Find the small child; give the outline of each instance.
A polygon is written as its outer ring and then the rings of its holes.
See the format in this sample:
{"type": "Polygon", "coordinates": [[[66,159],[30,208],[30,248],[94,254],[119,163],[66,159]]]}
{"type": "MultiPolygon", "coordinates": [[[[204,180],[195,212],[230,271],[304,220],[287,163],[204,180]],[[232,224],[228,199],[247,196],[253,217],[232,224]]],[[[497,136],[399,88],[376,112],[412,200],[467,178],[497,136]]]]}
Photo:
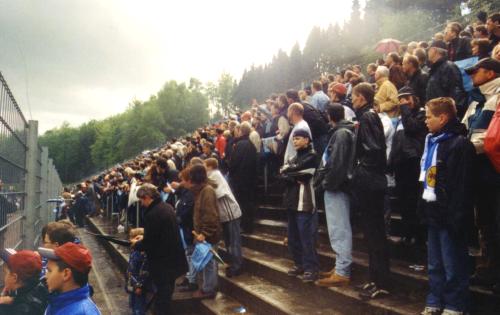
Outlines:
{"type": "MultiPolygon", "coordinates": [[[[149,274],[147,261],[145,252],[138,251],[132,248],[131,249],[127,271],[127,281],[126,290],[129,294],[129,304],[132,309],[134,315],[141,315],[146,314],[146,303],[147,283],[149,279],[149,274]]],[[[139,235],[144,235],[144,228],[136,228],[129,231],[129,240],[135,239],[134,238],[139,235]]]]}

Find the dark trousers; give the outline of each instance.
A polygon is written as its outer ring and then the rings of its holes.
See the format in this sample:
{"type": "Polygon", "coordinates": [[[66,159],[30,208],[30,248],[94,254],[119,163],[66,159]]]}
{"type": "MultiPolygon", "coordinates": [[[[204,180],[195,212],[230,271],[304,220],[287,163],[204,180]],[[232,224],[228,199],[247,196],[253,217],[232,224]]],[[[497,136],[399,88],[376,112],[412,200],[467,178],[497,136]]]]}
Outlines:
{"type": "Polygon", "coordinates": [[[295,265],[302,268],[307,272],[319,272],[319,267],[318,258],[315,245],[316,244],[318,225],[318,216],[317,211],[313,213],[293,210],[287,210],[288,218],[288,247],[291,255],[292,255],[295,265]]]}
{"type": "Polygon", "coordinates": [[[144,293],[140,295],[136,295],[135,292],[133,292],[129,294],[129,305],[132,310],[132,314],[135,315],[142,315],[146,314],[146,296],[144,293]]]}
{"type": "Polygon", "coordinates": [[[230,258],[231,263],[230,267],[232,271],[240,271],[242,264],[242,258],[241,239],[240,218],[226,222],[222,223],[223,233],[224,242],[230,258]]]}
{"type": "Polygon", "coordinates": [[[397,208],[402,216],[403,236],[410,238],[421,236],[420,237],[421,242],[425,239],[420,231],[425,230],[420,226],[417,214],[417,206],[421,190],[418,180],[420,169],[420,160],[417,158],[403,161],[395,168],[395,175],[396,185],[395,192],[397,199],[397,208]]]}
{"type": "Polygon", "coordinates": [[[384,198],[385,194],[384,190],[377,191],[365,190],[359,190],[357,189],[354,196],[357,208],[361,215],[362,227],[364,238],[367,244],[369,256],[369,271],[370,281],[375,283],[380,288],[388,288],[390,271],[389,268],[389,259],[388,246],[386,237],[384,215],[384,198]]]}
{"type": "Polygon", "coordinates": [[[242,212],[241,223],[241,227],[244,233],[252,233],[254,228],[255,204],[254,197],[255,185],[234,185],[237,186],[233,188],[234,193],[242,212]]]}
{"type": "Polygon", "coordinates": [[[475,202],[476,206],[476,221],[479,232],[479,239],[481,248],[485,251],[485,257],[487,261],[487,267],[489,267],[490,271],[496,271],[496,277],[500,276],[500,247],[500,188],[490,183],[478,182],[477,186],[475,202]]]}
{"type": "Polygon", "coordinates": [[[469,306],[469,290],[468,255],[467,242],[465,238],[459,239],[452,237],[447,229],[428,226],[428,262],[429,284],[430,290],[427,299],[427,306],[447,309],[453,311],[464,312],[468,310],[469,306]]]}
{"type": "MultiPolygon", "coordinates": [[[[169,315],[173,314],[171,310],[171,301],[175,286],[175,279],[170,279],[167,281],[162,281],[159,283],[155,282],[156,292],[154,304],[153,309],[155,315],[169,315]]],[[[154,274],[152,274],[153,280],[155,279],[154,274]]]]}

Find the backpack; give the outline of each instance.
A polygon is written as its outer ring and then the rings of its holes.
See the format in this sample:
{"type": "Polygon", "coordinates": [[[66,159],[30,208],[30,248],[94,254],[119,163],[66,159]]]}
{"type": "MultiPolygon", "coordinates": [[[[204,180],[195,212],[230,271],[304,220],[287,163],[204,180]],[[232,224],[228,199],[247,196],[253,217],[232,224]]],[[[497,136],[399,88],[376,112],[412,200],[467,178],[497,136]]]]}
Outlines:
{"type": "Polygon", "coordinates": [[[484,150],[486,155],[487,155],[496,171],[500,174],[500,102],[499,102],[495,113],[492,118],[488,128],[486,134],[484,141],[484,150]]]}
{"type": "Polygon", "coordinates": [[[302,101],[302,104],[304,109],[303,118],[308,124],[311,130],[312,135],[313,139],[312,140],[318,139],[322,135],[327,134],[329,129],[328,124],[328,119],[326,116],[326,114],[320,111],[310,104],[302,101]]]}

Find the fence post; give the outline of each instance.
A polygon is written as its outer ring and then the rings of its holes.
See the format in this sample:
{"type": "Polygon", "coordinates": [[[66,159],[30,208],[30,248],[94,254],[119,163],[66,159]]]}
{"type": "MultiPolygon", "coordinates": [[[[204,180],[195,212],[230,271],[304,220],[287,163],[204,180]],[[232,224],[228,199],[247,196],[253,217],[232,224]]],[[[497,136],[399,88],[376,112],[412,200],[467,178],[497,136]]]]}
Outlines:
{"type": "Polygon", "coordinates": [[[25,219],[26,224],[23,224],[24,243],[23,248],[32,250],[36,236],[35,225],[37,218],[37,213],[36,209],[37,205],[37,190],[36,186],[37,178],[36,169],[37,171],[38,139],[38,121],[30,120],[28,124],[27,135],[26,171],[25,190],[26,194],[25,205],[25,219]]]}
{"type": "Polygon", "coordinates": [[[51,207],[47,201],[50,198],[49,191],[50,184],[49,179],[49,174],[48,148],[43,146],[40,162],[41,160],[41,186],[40,188],[41,192],[40,203],[42,205],[40,209],[40,217],[43,227],[49,222],[48,215],[51,207]]]}

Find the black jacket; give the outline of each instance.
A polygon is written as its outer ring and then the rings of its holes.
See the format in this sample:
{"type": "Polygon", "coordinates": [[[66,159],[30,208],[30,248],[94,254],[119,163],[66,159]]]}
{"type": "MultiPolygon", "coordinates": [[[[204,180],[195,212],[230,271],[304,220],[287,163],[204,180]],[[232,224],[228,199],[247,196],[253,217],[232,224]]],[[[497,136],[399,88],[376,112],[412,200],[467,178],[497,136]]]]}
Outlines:
{"type": "Polygon", "coordinates": [[[318,140],[321,136],[327,134],[329,129],[328,123],[328,119],[326,118],[325,114],[321,112],[310,104],[302,101],[302,104],[304,109],[303,118],[308,124],[310,128],[311,132],[313,138],[312,141],[318,140]]]}
{"type": "Polygon", "coordinates": [[[390,169],[393,169],[405,161],[412,159],[419,159],[422,155],[424,146],[425,138],[428,132],[425,122],[425,110],[422,108],[416,108],[412,110],[406,105],[400,105],[401,117],[400,125],[402,123],[403,129],[397,129],[394,135],[392,145],[391,153],[389,159],[389,165],[390,169]]]}
{"type": "Polygon", "coordinates": [[[152,202],[150,206],[145,210],[144,219],[144,237],[142,241],[136,243],[135,249],[145,251],[147,255],[153,281],[157,284],[164,284],[176,278],[185,273],[188,269],[184,250],[180,239],[179,228],[173,208],[168,204],[163,202],[158,198],[152,202]]]}
{"type": "Polygon", "coordinates": [[[406,85],[412,88],[416,96],[418,97],[420,104],[425,104],[427,99],[426,96],[428,78],[429,78],[428,74],[424,72],[420,69],[417,69],[415,73],[411,76],[410,76],[406,85]]]}
{"type": "Polygon", "coordinates": [[[469,58],[472,56],[472,52],[471,48],[470,39],[457,37],[457,38],[453,39],[448,45],[448,56],[450,61],[457,61],[469,58]]]}
{"type": "Polygon", "coordinates": [[[385,174],[386,168],[386,147],[384,131],[382,123],[377,113],[372,108],[372,104],[368,104],[355,111],[359,123],[358,132],[356,143],[355,167],[354,167],[352,183],[354,188],[361,191],[365,190],[378,191],[383,190],[387,187],[387,182],[385,174]]]}
{"type": "Polygon", "coordinates": [[[282,170],[282,175],[285,181],[285,189],[283,197],[283,204],[285,208],[298,211],[311,212],[315,211],[314,191],[311,178],[312,180],[317,164],[317,156],[310,144],[308,147],[297,151],[297,155],[286,164],[282,170]],[[304,186],[301,193],[301,185],[304,186]]]}
{"type": "Polygon", "coordinates": [[[444,57],[432,64],[429,74],[429,78],[427,84],[427,92],[426,97],[427,101],[439,97],[450,97],[454,99],[459,110],[464,108],[466,101],[466,94],[463,87],[462,77],[460,71],[456,65],[444,57]]]}
{"type": "Polygon", "coordinates": [[[193,242],[193,237],[192,233],[193,229],[193,215],[194,201],[194,197],[191,191],[182,187],[180,187],[176,192],[177,199],[176,206],[176,215],[177,221],[183,233],[184,239],[187,245],[191,245],[193,242]]]}
{"type": "Polygon", "coordinates": [[[14,302],[10,305],[4,304],[0,304],[0,315],[42,315],[47,307],[48,297],[48,290],[41,282],[37,281],[34,283],[29,284],[24,287],[17,290],[17,293],[14,298],[14,302]]]}
{"type": "Polygon", "coordinates": [[[447,228],[456,236],[463,236],[468,230],[467,225],[474,223],[473,214],[473,208],[474,164],[475,150],[472,144],[466,137],[466,131],[464,126],[456,120],[451,122],[444,128],[444,132],[449,132],[456,135],[440,143],[437,150],[437,162],[436,166],[437,170],[435,189],[437,201],[431,202],[421,201],[423,206],[425,218],[426,222],[430,225],[442,228],[447,228]]]}
{"type": "Polygon", "coordinates": [[[245,189],[252,189],[256,182],[257,166],[257,152],[255,147],[251,141],[250,141],[248,136],[238,138],[234,140],[234,146],[229,164],[229,173],[231,186],[234,190],[245,189]]]}
{"type": "Polygon", "coordinates": [[[354,164],[353,157],[354,157],[355,143],[354,131],[355,127],[353,123],[345,120],[343,120],[336,124],[336,126],[330,129],[330,139],[324,153],[328,156],[326,163],[322,162],[318,172],[323,168],[324,176],[321,184],[323,189],[329,191],[336,191],[341,190],[346,191],[348,187],[348,176],[351,171],[354,164]]]}

